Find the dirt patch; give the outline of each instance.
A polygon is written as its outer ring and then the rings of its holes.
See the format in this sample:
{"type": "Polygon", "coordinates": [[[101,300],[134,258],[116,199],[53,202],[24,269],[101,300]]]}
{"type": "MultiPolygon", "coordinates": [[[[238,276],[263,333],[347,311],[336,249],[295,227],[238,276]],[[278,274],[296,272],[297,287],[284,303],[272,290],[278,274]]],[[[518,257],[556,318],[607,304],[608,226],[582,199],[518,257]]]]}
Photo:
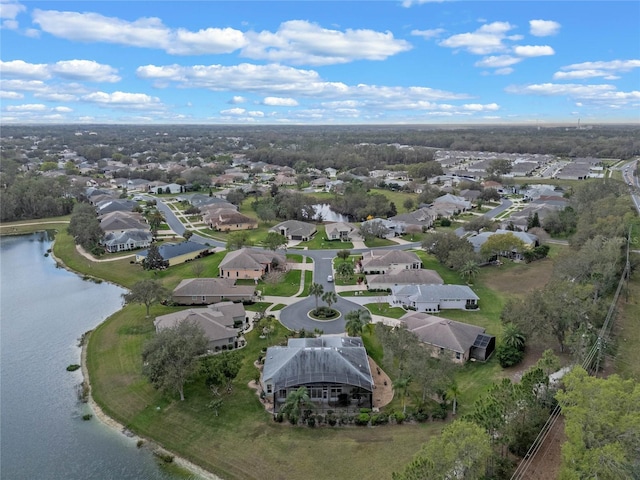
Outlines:
{"type": "Polygon", "coordinates": [[[536,289],[544,287],[549,280],[551,276],[553,268],[553,261],[549,258],[527,264],[522,263],[508,269],[500,266],[495,266],[485,267],[491,269],[491,275],[485,275],[483,282],[490,288],[506,294],[519,295],[524,295],[536,289]]]}
{"type": "Polygon", "coordinates": [[[394,394],[391,380],[387,374],[369,357],[369,364],[373,380],[374,380],[373,403],[373,408],[382,408],[392,401],[394,394]]]}

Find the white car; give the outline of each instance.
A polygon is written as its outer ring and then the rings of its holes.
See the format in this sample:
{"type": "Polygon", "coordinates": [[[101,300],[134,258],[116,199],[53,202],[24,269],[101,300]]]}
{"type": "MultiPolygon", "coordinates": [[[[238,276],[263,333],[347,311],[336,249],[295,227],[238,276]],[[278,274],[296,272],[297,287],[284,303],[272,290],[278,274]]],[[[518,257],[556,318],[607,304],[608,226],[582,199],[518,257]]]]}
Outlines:
{"type": "Polygon", "coordinates": [[[327,280],[329,282],[333,282],[333,277],[332,275],[328,275],[327,280]]]}

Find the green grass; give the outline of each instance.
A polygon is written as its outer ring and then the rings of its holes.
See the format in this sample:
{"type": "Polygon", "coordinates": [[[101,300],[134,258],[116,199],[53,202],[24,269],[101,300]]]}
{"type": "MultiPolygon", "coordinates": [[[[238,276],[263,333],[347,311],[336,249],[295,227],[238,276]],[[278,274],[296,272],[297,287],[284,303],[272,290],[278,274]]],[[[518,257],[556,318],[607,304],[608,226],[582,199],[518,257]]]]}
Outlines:
{"type": "Polygon", "coordinates": [[[286,305],[284,304],[276,304],[269,310],[272,311],[278,311],[286,307],[286,305]]]}
{"type": "Polygon", "coordinates": [[[365,241],[365,246],[368,248],[382,247],[385,246],[397,245],[397,243],[391,240],[383,238],[374,238],[365,241]]]}
{"type": "Polygon", "coordinates": [[[311,271],[305,270],[304,273],[305,277],[305,281],[303,290],[299,296],[301,297],[305,297],[309,296],[309,289],[312,283],[313,277],[313,271],[311,271]]]}
{"type": "Polygon", "coordinates": [[[71,216],[63,216],[61,217],[54,217],[37,220],[30,220],[13,222],[1,223],[0,226],[0,236],[7,235],[19,235],[32,233],[45,230],[66,231],[71,216]]]}
{"type": "MultiPolygon", "coordinates": [[[[615,372],[626,378],[630,378],[640,382],[640,348],[637,347],[640,343],[640,274],[636,268],[632,273],[628,286],[628,291],[623,291],[618,304],[619,313],[614,322],[613,332],[616,348],[614,364],[615,372]]],[[[635,254],[631,261],[637,264],[639,254],[635,254]]]]}
{"type": "Polygon", "coordinates": [[[298,247],[306,247],[311,250],[319,250],[326,249],[335,250],[352,249],[354,245],[350,242],[330,241],[326,239],[325,225],[317,225],[317,232],[310,241],[300,243],[298,247]]]}
{"type": "Polygon", "coordinates": [[[370,310],[373,315],[378,315],[398,319],[403,316],[406,312],[403,308],[397,307],[390,307],[386,301],[381,303],[370,303],[365,305],[366,308],[370,310]]]}
{"type": "Polygon", "coordinates": [[[416,206],[418,195],[413,193],[399,192],[383,189],[374,188],[370,190],[370,193],[378,193],[384,195],[389,201],[394,203],[396,207],[398,214],[405,213],[409,211],[404,207],[404,203],[407,199],[411,199],[416,206]]]}
{"type": "Polygon", "coordinates": [[[296,295],[300,286],[301,270],[289,270],[281,281],[275,284],[270,284],[260,280],[256,286],[255,282],[251,279],[241,279],[236,282],[239,285],[255,285],[257,290],[261,291],[263,296],[283,296],[290,297],[296,295]]]}
{"type": "MultiPolygon", "coordinates": [[[[442,424],[436,423],[368,428],[306,428],[274,423],[262,407],[257,396],[246,384],[258,374],[253,363],[263,347],[284,341],[285,328],[279,325],[269,339],[259,339],[257,329],[247,334],[248,346],[241,350],[244,360],[231,394],[223,396],[223,404],[217,417],[206,407],[211,398],[202,378],[188,384],[185,392],[186,400],[182,403],[173,395],[164,395],[153,389],[141,374],[140,351],[149,334],[132,334],[124,332],[141,331],[152,319],[145,319],[143,307],[131,306],[119,311],[90,335],[87,363],[92,381],[94,398],[108,414],[137,434],[159,442],[167,449],[227,479],[280,479],[285,471],[288,479],[308,478],[311,470],[315,479],[332,479],[340,471],[340,478],[389,479],[392,472],[402,469],[428,438],[439,431],[442,424]],[[316,468],[321,459],[331,459],[332,469],[316,468]]],[[[154,307],[154,314],[165,313],[166,308],[154,307]]]]}

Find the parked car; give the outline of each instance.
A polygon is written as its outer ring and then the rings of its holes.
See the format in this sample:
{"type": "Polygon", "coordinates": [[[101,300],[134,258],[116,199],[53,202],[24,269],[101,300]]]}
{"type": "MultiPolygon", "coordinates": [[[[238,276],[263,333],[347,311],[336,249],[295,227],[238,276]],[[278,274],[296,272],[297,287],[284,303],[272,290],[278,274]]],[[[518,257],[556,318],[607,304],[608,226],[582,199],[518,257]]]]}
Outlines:
{"type": "Polygon", "coordinates": [[[327,280],[329,282],[333,282],[333,277],[332,275],[328,275],[327,280]]]}

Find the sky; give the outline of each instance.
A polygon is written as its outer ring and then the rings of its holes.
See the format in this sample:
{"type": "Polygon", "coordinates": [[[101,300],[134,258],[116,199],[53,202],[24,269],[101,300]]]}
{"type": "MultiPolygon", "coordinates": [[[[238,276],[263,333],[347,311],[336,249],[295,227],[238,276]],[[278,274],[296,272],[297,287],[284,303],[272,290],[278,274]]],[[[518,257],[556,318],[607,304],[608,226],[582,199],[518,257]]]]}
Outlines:
{"type": "Polygon", "coordinates": [[[636,0],[615,1],[489,0],[284,1],[16,1],[0,0],[0,124],[205,124],[228,125],[477,124],[557,124],[640,123],[640,3],[636,0]]]}

